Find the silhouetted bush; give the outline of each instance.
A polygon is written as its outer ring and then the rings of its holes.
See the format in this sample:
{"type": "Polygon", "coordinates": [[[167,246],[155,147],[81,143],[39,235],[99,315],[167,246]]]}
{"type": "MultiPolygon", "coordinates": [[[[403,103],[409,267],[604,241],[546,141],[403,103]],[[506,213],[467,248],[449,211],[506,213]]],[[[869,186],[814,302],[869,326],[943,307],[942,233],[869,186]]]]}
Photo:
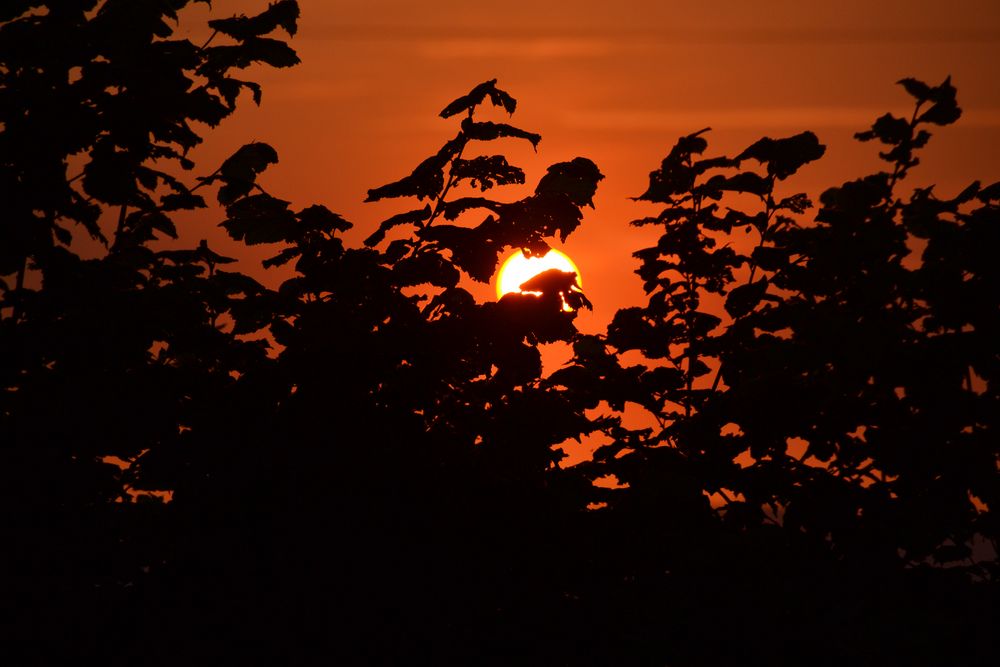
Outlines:
{"type": "Polygon", "coordinates": [[[539,143],[540,135],[481,117],[484,104],[513,115],[517,102],[493,80],[480,84],[441,111],[457,133],[405,178],[369,191],[369,198],[417,201],[380,224],[360,247],[346,247],[340,237],[352,224],[319,204],[297,210],[256,183],[278,153],[264,142],[247,143],[210,174],[192,179],[188,151],[201,141],[191,123],[216,125],[232,113],[244,90],[259,104],[261,87],[234,77],[252,63],[285,68],[299,59],[274,33],[296,34],[298,3],[281,0],[257,16],[211,20],[212,37],[202,46],[173,36],[177,14],[188,2],[10,2],[0,13],[0,190],[6,210],[0,233],[0,433],[6,550],[4,639],[34,645],[34,660],[53,661],[48,651],[147,664],[248,659],[281,662],[520,664],[986,664],[995,657],[997,430],[999,183],[940,200],[930,188],[899,194],[930,132],[960,118],[952,83],[900,82],[917,104],[910,120],[883,115],[858,139],[881,142],[888,169],[825,191],[814,216],[808,195],[784,191],[791,176],[825,152],[814,133],[757,141],[735,157],[707,157],[706,129],[679,139],[639,199],[664,205],[661,214],[632,223],[662,227],[657,245],[635,252],[649,301],[617,312],[605,335],[580,335],[575,312],[590,305],[570,274],[554,271],[532,279],[530,293],[479,304],[465,286],[491,280],[503,252],[539,255],[577,229],[603,175],[584,157],[550,166],[530,196],[507,202],[492,194],[527,177],[491,148],[502,139],[539,143]],[[205,206],[213,193],[234,242],[275,246],[264,267],[292,264],[296,273],[276,290],[268,289],[201,242],[187,250],[164,250],[157,240],[177,237],[176,214],[205,206]],[[564,467],[558,444],[587,436],[601,441],[591,461],[564,467]],[[571,342],[573,362],[543,378],[539,344],[571,342]],[[626,404],[645,411],[649,428],[623,427],[626,404]]]}

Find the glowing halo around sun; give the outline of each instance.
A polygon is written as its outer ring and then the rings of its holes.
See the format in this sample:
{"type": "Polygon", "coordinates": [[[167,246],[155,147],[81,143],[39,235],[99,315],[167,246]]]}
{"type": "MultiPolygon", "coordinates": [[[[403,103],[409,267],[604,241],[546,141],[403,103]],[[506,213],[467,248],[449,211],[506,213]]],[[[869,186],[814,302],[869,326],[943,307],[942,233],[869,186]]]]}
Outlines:
{"type": "Polygon", "coordinates": [[[552,249],[542,257],[525,257],[521,250],[517,250],[505,260],[499,271],[497,281],[497,297],[499,298],[506,294],[514,292],[520,292],[520,285],[537,275],[547,270],[555,268],[565,272],[572,272],[577,274],[577,285],[582,287],[582,283],[579,270],[573,261],[565,254],[555,249],[552,249]]]}

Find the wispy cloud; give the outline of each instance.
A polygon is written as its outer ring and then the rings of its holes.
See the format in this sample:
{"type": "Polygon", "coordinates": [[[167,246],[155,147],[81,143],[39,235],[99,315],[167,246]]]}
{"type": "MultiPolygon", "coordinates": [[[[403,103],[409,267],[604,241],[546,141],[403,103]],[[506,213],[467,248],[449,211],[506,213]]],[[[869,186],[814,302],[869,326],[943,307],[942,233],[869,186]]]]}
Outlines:
{"type": "MultiPolygon", "coordinates": [[[[675,110],[650,110],[616,109],[569,112],[564,117],[564,122],[570,127],[587,130],[631,130],[635,131],[666,130],[694,131],[706,125],[722,129],[809,127],[840,127],[864,129],[876,118],[885,113],[882,108],[844,107],[775,107],[771,108],[718,108],[675,110]]],[[[1000,127],[1000,109],[979,109],[965,112],[959,122],[963,127],[1000,127]]]]}
{"type": "Polygon", "coordinates": [[[498,58],[511,59],[541,60],[602,57],[611,53],[615,48],[615,44],[608,40],[585,38],[559,37],[510,37],[512,38],[454,39],[433,39],[416,42],[416,53],[422,57],[434,59],[469,58],[494,59],[498,58]]]}
{"type": "Polygon", "coordinates": [[[499,45],[556,45],[573,50],[642,46],[697,45],[905,44],[1000,44],[1000,28],[993,25],[941,28],[919,27],[891,30],[876,27],[808,26],[755,28],[722,24],[656,27],[633,25],[584,26],[572,23],[562,27],[548,26],[470,25],[445,23],[418,27],[392,24],[313,25],[298,38],[350,42],[367,42],[422,43],[436,48],[445,45],[487,49],[499,45]]]}

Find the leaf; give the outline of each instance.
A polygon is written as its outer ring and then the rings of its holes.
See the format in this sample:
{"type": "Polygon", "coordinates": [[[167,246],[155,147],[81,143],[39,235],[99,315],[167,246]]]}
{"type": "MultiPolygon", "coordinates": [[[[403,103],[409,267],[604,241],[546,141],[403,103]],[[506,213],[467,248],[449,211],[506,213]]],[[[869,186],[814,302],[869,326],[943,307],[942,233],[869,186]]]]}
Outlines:
{"type": "Polygon", "coordinates": [[[422,238],[436,243],[440,246],[451,251],[452,261],[474,279],[480,282],[488,282],[495,272],[498,261],[498,256],[504,246],[493,240],[480,228],[472,229],[451,225],[436,225],[418,230],[418,235],[422,238]]]}
{"type": "Polygon", "coordinates": [[[354,226],[338,214],[334,213],[322,205],[311,205],[296,214],[300,229],[309,232],[319,232],[324,234],[331,235],[335,232],[346,232],[354,226]]]}
{"type": "Polygon", "coordinates": [[[801,214],[813,206],[812,202],[805,193],[797,193],[797,194],[784,198],[777,204],[776,209],[781,210],[789,210],[797,214],[801,214]]]}
{"type": "Polygon", "coordinates": [[[559,385],[579,391],[583,389],[592,390],[594,383],[594,375],[586,367],[574,365],[559,369],[549,375],[547,381],[553,385],[559,385]]]}
{"type": "Polygon", "coordinates": [[[714,182],[714,186],[723,191],[743,192],[761,196],[766,195],[771,189],[769,182],[757,174],[752,172],[741,172],[729,177],[716,176],[709,180],[706,185],[711,186],[714,182]]]}
{"type": "Polygon", "coordinates": [[[485,97],[489,96],[493,105],[503,107],[509,115],[514,113],[516,106],[516,100],[507,93],[496,87],[496,78],[475,86],[468,94],[458,98],[445,107],[440,113],[441,118],[447,118],[466,111],[471,112],[474,107],[482,103],[485,97]]]}
{"type": "Polygon", "coordinates": [[[462,149],[467,141],[462,135],[446,143],[435,155],[421,162],[410,175],[392,183],[369,190],[365,202],[372,202],[387,198],[393,198],[415,196],[419,199],[431,198],[440,193],[444,186],[444,168],[462,149]]]}
{"type": "Polygon", "coordinates": [[[694,161],[692,168],[696,174],[701,174],[711,169],[722,168],[738,167],[738,163],[736,160],[722,156],[710,158],[694,161]]]}
{"type": "Polygon", "coordinates": [[[83,171],[83,188],[88,195],[110,205],[118,205],[131,203],[137,193],[136,174],[139,164],[134,156],[127,152],[117,151],[110,141],[102,141],[97,143],[91,152],[91,161],[86,164],[83,171]]]}
{"type": "Polygon", "coordinates": [[[667,157],[662,161],[659,169],[649,173],[649,185],[646,191],[635,199],[660,203],[673,203],[673,196],[689,192],[693,187],[699,172],[690,165],[692,155],[703,153],[709,143],[700,135],[711,130],[706,128],[695,133],[679,138],[667,157]]]}
{"type": "Polygon", "coordinates": [[[643,308],[637,307],[629,307],[617,310],[608,329],[608,342],[620,351],[631,349],[643,349],[644,353],[651,358],[666,356],[666,351],[669,341],[659,336],[651,322],[647,319],[647,315],[643,308]],[[656,345],[664,349],[658,354],[652,354],[651,348],[647,349],[644,344],[655,341],[656,345]]]}
{"type": "Polygon", "coordinates": [[[386,263],[391,264],[397,262],[410,252],[411,248],[416,244],[408,239],[400,239],[395,241],[391,242],[383,254],[386,263]]]}
{"type": "Polygon", "coordinates": [[[148,227],[149,229],[159,231],[167,236],[174,239],[178,238],[176,227],[171,219],[164,213],[160,211],[143,212],[138,221],[137,226],[148,227]]]}
{"type": "Polygon", "coordinates": [[[498,383],[508,386],[522,385],[538,379],[542,371],[541,357],[539,349],[535,346],[519,343],[515,345],[501,347],[496,352],[496,364],[498,368],[495,379],[498,383]]]}
{"type": "Polygon", "coordinates": [[[462,123],[462,131],[467,138],[472,140],[489,141],[501,138],[520,138],[529,141],[536,150],[541,139],[541,135],[523,130],[507,124],[500,124],[487,121],[476,122],[467,117],[462,123]]]}
{"type": "Polygon", "coordinates": [[[518,286],[520,290],[526,292],[558,293],[567,292],[572,288],[578,288],[577,277],[576,272],[568,272],[553,268],[545,271],[533,277],[518,286]]]}
{"type": "Polygon", "coordinates": [[[911,139],[913,129],[907,120],[886,113],[875,121],[870,131],[855,133],[855,138],[861,141],[867,141],[877,138],[884,144],[893,145],[899,145],[911,139]]]}
{"type": "Polygon", "coordinates": [[[708,143],[706,139],[700,135],[712,130],[706,127],[694,133],[685,136],[679,139],[672,150],[670,155],[689,157],[696,154],[702,154],[708,148],[708,143]]]}
{"type": "Polygon", "coordinates": [[[248,17],[243,14],[224,19],[216,19],[208,21],[208,27],[239,40],[244,40],[269,33],[280,27],[292,37],[297,33],[297,21],[300,14],[297,0],[280,0],[270,4],[266,10],[256,16],[248,17]]]}
{"type": "Polygon", "coordinates": [[[260,85],[254,82],[245,81],[232,78],[224,78],[217,81],[213,82],[212,86],[222,95],[230,109],[235,109],[238,96],[243,88],[247,88],[251,90],[254,103],[259,107],[262,97],[262,89],[260,85]]]}
{"type": "Polygon", "coordinates": [[[295,51],[284,42],[272,38],[254,37],[236,45],[209,47],[205,49],[206,58],[197,71],[210,80],[218,79],[231,69],[244,69],[256,63],[262,63],[278,68],[290,67],[299,64],[300,60],[295,51]]]}
{"type": "Polygon", "coordinates": [[[579,287],[575,287],[561,294],[564,303],[570,310],[575,311],[585,308],[589,310],[593,310],[593,304],[585,295],[579,287]]]}
{"type": "Polygon", "coordinates": [[[953,207],[956,207],[969,201],[976,197],[980,193],[981,185],[980,181],[975,181],[968,186],[958,195],[953,199],[948,201],[948,204],[953,207]]]}
{"type": "Polygon", "coordinates": [[[299,64],[300,60],[295,51],[283,41],[267,38],[254,38],[243,42],[247,49],[250,60],[254,62],[260,62],[278,68],[290,67],[299,64]]]}
{"type": "Polygon", "coordinates": [[[962,111],[954,100],[950,100],[935,104],[929,109],[918,117],[918,122],[930,123],[942,126],[948,125],[957,121],[962,116],[962,111]]]}
{"type": "Polygon", "coordinates": [[[53,234],[59,242],[67,246],[69,246],[72,242],[72,235],[70,231],[53,222],[51,226],[53,234]]]}
{"type": "Polygon", "coordinates": [[[504,239],[508,245],[520,247],[529,247],[542,237],[554,236],[558,234],[563,241],[578,227],[582,219],[582,213],[579,207],[571,201],[569,195],[553,191],[536,194],[500,208],[501,229],[505,232],[504,239]]]}
{"type": "Polygon", "coordinates": [[[213,278],[223,289],[227,295],[251,295],[258,294],[266,290],[259,282],[250,277],[240,273],[217,270],[214,274],[213,278]]]}
{"type": "Polygon", "coordinates": [[[235,263],[238,260],[220,255],[216,253],[209,248],[206,240],[202,239],[199,243],[197,250],[198,258],[211,265],[235,263]]]}
{"type": "Polygon", "coordinates": [[[394,265],[393,272],[399,286],[407,286],[428,283],[439,287],[452,288],[458,283],[459,274],[452,264],[446,261],[439,255],[435,253],[421,253],[414,256],[404,258],[394,265]]]}
{"type": "Polygon", "coordinates": [[[825,146],[819,143],[818,139],[814,133],[807,131],[791,137],[776,139],[765,137],[759,140],[746,149],[734,159],[741,161],[748,159],[754,159],[762,164],[766,164],[768,173],[782,180],[793,174],[805,164],[818,159],[825,154],[825,146]]]}
{"type": "Polygon", "coordinates": [[[751,258],[754,264],[766,271],[777,271],[782,269],[788,265],[789,259],[789,252],[788,248],[767,246],[758,246],[751,252],[751,258]]]}
{"type": "Polygon", "coordinates": [[[217,173],[203,180],[209,184],[217,180],[222,180],[226,184],[218,191],[218,202],[224,205],[228,205],[250,192],[255,183],[256,177],[270,165],[278,162],[277,152],[268,143],[254,142],[243,146],[227,159],[223,163],[217,173]]]}
{"type": "Polygon", "coordinates": [[[928,84],[913,78],[905,78],[896,82],[903,86],[908,93],[921,102],[931,99],[932,95],[932,89],[928,84]]]}
{"type": "Polygon", "coordinates": [[[189,193],[171,193],[163,196],[160,200],[160,206],[162,210],[166,211],[187,210],[199,208],[205,208],[207,205],[205,201],[200,195],[189,193]]]}
{"type": "Polygon", "coordinates": [[[453,315],[466,315],[475,309],[477,305],[473,296],[467,291],[461,288],[453,287],[444,290],[439,294],[432,298],[428,306],[428,311],[437,311],[453,315]]]}
{"type": "Polygon", "coordinates": [[[442,209],[442,213],[445,219],[450,220],[454,220],[467,211],[482,208],[487,209],[495,213],[499,213],[506,205],[499,202],[481,197],[462,197],[453,200],[444,202],[442,209]]]}
{"type": "Polygon", "coordinates": [[[765,278],[752,283],[739,286],[731,290],[726,297],[725,306],[726,310],[732,317],[737,318],[741,317],[752,311],[759,303],[766,293],[768,282],[765,278]]]}
{"type": "Polygon", "coordinates": [[[262,264],[264,268],[271,268],[285,265],[286,264],[302,254],[302,249],[296,246],[292,246],[284,249],[274,256],[270,258],[263,260],[262,264]]]}
{"type": "Polygon", "coordinates": [[[470,160],[460,159],[454,161],[451,173],[458,183],[463,180],[470,180],[470,185],[484,191],[497,185],[520,184],[525,183],[525,175],[522,169],[515,166],[509,165],[505,157],[500,155],[479,156],[470,160]]]}
{"type": "Polygon", "coordinates": [[[288,208],[289,202],[278,199],[266,194],[259,194],[244,198],[228,206],[227,211],[228,219],[220,224],[233,239],[252,245],[285,241],[296,221],[295,215],[288,208]]]}
{"type": "Polygon", "coordinates": [[[929,109],[918,117],[918,122],[927,122],[943,126],[953,123],[961,117],[961,110],[957,105],[955,88],[951,83],[949,75],[941,84],[930,91],[930,98],[934,103],[929,109]]]}
{"type": "Polygon", "coordinates": [[[644,389],[649,392],[661,393],[680,389],[685,383],[684,373],[677,368],[665,367],[662,366],[650,369],[642,373],[641,380],[644,389]]]}
{"type": "Polygon", "coordinates": [[[251,179],[266,169],[269,165],[278,163],[278,153],[268,144],[260,142],[255,142],[243,145],[225,161],[219,169],[220,176],[223,180],[230,181],[246,179],[251,179]]]}
{"type": "Polygon", "coordinates": [[[983,203],[987,204],[992,201],[1000,201],[1000,180],[982,189],[976,196],[977,199],[983,203]]]}
{"type": "Polygon", "coordinates": [[[572,203],[578,207],[586,205],[593,208],[593,198],[597,189],[598,182],[604,178],[598,168],[591,160],[577,156],[572,161],[558,163],[549,167],[546,173],[539,182],[535,190],[536,194],[560,193],[566,196],[572,203]]]}
{"type": "Polygon", "coordinates": [[[365,245],[372,247],[381,243],[384,238],[387,231],[397,226],[408,224],[418,225],[429,218],[431,214],[431,207],[427,205],[422,209],[414,210],[392,216],[381,223],[378,229],[364,240],[365,245]]]}

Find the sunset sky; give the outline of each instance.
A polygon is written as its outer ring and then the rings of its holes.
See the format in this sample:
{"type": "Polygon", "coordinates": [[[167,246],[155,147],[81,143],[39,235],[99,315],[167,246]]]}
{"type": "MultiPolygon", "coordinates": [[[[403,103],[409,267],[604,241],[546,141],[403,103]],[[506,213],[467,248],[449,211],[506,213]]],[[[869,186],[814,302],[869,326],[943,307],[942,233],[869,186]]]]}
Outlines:
{"type": "MultiPolygon", "coordinates": [[[[908,75],[936,84],[951,74],[964,112],[958,125],[937,132],[910,184],[938,183],[938,192],[947,196],[977,178],[987,183],[1000,180],[1000,94],[995,63],[1000,62],[1000,3],[993,1],[798,2],[792,1],[686,3],[648,0],[483,3],[397,0],[301,0],[300,32],[292,42],[304,62],[294,69],[254,72],[265,91],[259,110],[248,101],[236,116],[208,136],[196,155],[205,169],[250,139],[270,142],[282,159],[263,179],[269,191],[299,207],[321,202],[357,224],[348,240],[358,245],[380,220],[404,209],[401,200],[363,204],[368,189],[402,177],[456,132],[455,124],[436,115],[448,102],[490,77],[519,100],[512,123],[544,136],[537,153],[513,140],[497,148],[529,173],[527,185],[498,195],[509,200],[529,193],[547,165],[581,155],[595,161],[606,177],[582,226],[562,248],[579,264],[595,311],[577,322],[584,331],[602,331],[617,307],[643,300],[631,253],[652,241],[654,232],[629,227],[627,222],[656,210],[627,199],[644,191],[648,172],[657,167],[678,136],[710,126],[710,153],[735,153],[764,134],[777,137],[812,129],[828,147],[827,156],[785,184],[787,194],[804,190],[816,199],[824,187],[879,169],[875,148],[850,139],[883,112],[909,113],[909,99],[895,81],[908,75]]],[[[216,0],[214,16],[258,11],[252,3],[216,0]]],[[[180,35],[198,41],[205,29],[193,27],[207,10],[197,9],[181,24],[180,35]]],[[[221,229],[201,233],[223,245],[221,229]]],[[[485,285],[476,296],[491,299],[494,287],[485,285]]]]}

